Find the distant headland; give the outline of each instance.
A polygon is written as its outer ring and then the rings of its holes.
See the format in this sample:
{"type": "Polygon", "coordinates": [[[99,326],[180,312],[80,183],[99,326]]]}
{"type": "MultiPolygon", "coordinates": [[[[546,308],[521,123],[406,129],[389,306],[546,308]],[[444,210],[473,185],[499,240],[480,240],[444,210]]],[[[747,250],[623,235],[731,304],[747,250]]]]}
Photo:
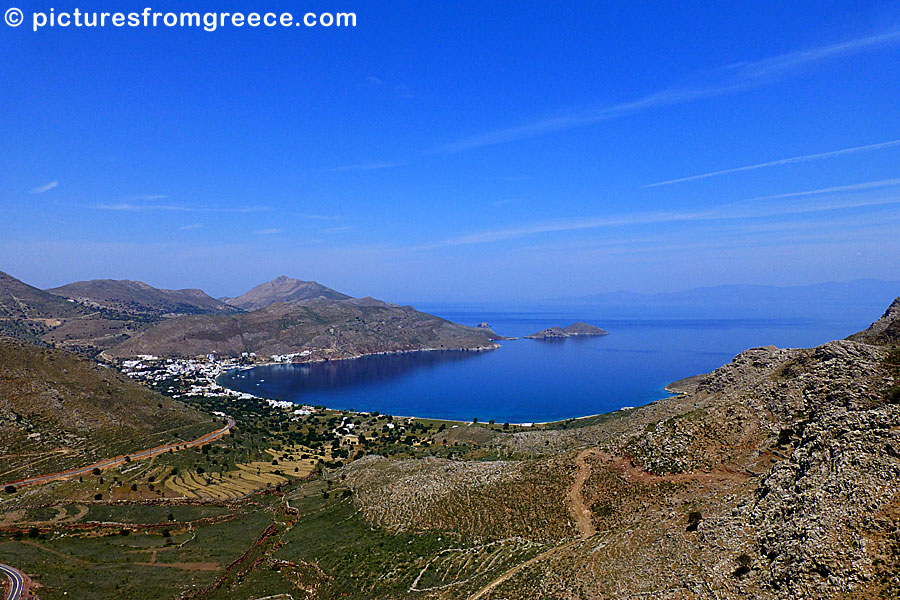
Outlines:
{"type": "Polygon", "coordinates": [[[577,336],[602,336],[609,335],[609,332],[601,328],[582,322],[577,322],[565,327],[560,327],[556,326],[547,328],[525,337],[528,339],[556,339],[577,336]]]}

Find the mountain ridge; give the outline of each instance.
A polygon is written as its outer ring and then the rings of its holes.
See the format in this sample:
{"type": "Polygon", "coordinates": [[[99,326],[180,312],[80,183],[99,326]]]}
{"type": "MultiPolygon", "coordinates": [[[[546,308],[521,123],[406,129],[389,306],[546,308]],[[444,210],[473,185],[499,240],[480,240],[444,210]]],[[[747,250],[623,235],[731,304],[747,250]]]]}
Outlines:
{"type": "Polygon", "coordinates": [[[224,302],[231,306],[250,311],[257,310],[278,302],[286,302],[308,300],[322,297],[334,300],[346,300],[352,297],[313,281],[305,281],[282,275],[270,281],[257,285],[238,297],[225,299],[224,302]]]}
{"type": "Polygon", "coordinates": [[[372,353],[429,350],[458,350],[496,348],[491,332],[456,324],[436,316],[420,312],[409,306],[400,306],[373,299],[332,300],[324,298],[275,303],[254,311],[231,315],[195,315],[164,322],[135,336],[106,352],[108,356],[122,358],[144,354],[171,357],[179,357],[212,354],[238,356],[244,353],[255,353],[263,355],[297,355],[303,353],[307,360],[353,357],[372,353]]]}
{"type": "Polygon", "coordinates": [[[95,279],[75,282],[46,290],[49,293],[70,299],[89,307],[105,309],[152,318],[161,318],[165,315],[177,314],[228,313],[239,310],[211,297],[201,290],[192,288],[175,290],[154,287],[142,281],[128,280],[95,279]]]}
{"type": "Polygon", "coordinates": [[[897,297],[891,304],[880,318],[874,322],[866,329],[849,336],[847,339],[861,342],[884,345],[894,345],[900,343],[900,297],[897,297]]]}

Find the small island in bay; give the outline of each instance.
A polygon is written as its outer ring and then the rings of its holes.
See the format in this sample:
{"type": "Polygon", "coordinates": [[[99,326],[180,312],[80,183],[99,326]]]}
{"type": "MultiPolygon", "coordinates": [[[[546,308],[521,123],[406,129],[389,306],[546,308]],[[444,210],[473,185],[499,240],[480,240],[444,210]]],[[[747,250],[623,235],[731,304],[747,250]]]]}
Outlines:
{"type": "Polygon", "coordinates": [[[557,339],[578,336],[602,336],[609,335],[609,332],[601,328],[582,322],[577,322],[565,327],[560,327],[556,326],[547,328],[525,337],[528,339],[557,339]]]}

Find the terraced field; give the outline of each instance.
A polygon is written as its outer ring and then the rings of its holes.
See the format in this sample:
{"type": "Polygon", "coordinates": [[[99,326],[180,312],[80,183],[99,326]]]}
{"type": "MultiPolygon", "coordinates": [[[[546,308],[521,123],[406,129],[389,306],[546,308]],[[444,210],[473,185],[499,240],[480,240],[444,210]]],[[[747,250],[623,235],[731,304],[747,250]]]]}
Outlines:
{"type": "Polygon", "coordinates": [[[256,461],[235,464],[236,469],[221,474],[215,473],[201,473],[194,469],[166,478],[162,485],[168,490],[167,497],[181,497],[191,499],[231,500],[241,498],[254,491],[268,487],[284,484],[293,479],[306,476],[313,472],[320,457],[309,454],[310,450],[300,447],[293,447],[280,452],[270,449],[266,452],[273,457],[271,461],[256,461]],[[311,456],[311,458],[302,458],[302,456],[311,456]]]}
{"type": "Polygon", "coordinates": [[[544,545],[519,538],[512,538],[467,548],[451,548],[440,552],[430,560],[420,572],[409,588],[409,592],[434,592],[462,586],[474,581],[479,581],[492,574],[501,573],[531,558],[544,549],[544,545]]]}

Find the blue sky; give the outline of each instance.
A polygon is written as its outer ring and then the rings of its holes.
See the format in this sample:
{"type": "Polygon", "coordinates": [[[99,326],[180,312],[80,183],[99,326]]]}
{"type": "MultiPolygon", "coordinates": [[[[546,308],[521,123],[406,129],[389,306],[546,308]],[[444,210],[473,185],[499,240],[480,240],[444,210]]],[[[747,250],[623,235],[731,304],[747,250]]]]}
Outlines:
{"type": "MultiPolygon", "coordinates": [[[[0,29],[0,268],[39,287],[98,277],[141,279],[160,287],[200,287],[214,295],[232,295],[280,274],[317,280],[349,293],[406,301],[528,300],[626,289],[648,292],[730,283],[801,284],[868,277],[896,280],[900,253],[900,11],[893,2],[747,3],[345,2],[303,2],[302,10],[357,12],[356,29],[153,29],[0,29]]],[[[191,10],[297,10],[297,3],[194,2],[191,10]]],[[[25,10],[70,10],[81,4],[20,2],[25,10]]],[[[117,2],[112,10],[141,11],[146,4],[117,2]]],[[[175,2],[157,2],[154,10],[185,10],[175,2]]]]}

